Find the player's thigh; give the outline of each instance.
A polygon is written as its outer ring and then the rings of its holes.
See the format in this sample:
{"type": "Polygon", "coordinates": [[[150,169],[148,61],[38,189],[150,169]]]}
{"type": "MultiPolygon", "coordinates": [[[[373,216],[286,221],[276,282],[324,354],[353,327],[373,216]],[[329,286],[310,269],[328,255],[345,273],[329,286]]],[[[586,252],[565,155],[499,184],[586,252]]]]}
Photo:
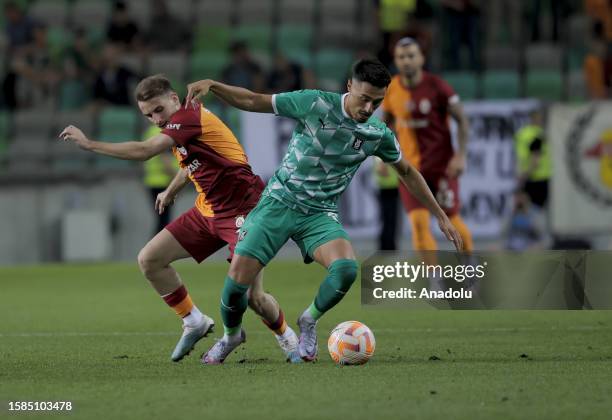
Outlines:
{"type": "Polygon", "coordinates": [[[345,259],[356,260],[353,248],[350,242],[346,239],[342,238],[338,238],[322,244],[315,249],[313,257],[316,262],[327,268],[336,260],[345,259]]]}
{"type": "Polygon", "coordinates": [[[337,214],[332,212],[321,212],[310,215],[303,216],[299,224],[299,228],[293,238],[301,250],[305,263],[316,261],[326,267],[336,259],[341,258],[354,259],[354,253],[347,234],[339,221],[337,214]]]}
{"type": "Polygon", "coordinates": [[[140,265],[153,264],[164,266],[174,261],[190,257],[189,253],[176,239],[168,230],[163,229],[153,237],[142,249],[139,254],[138,258],[140,265]]]}
{"type": "Polygon", "coordinates": [[[292,235],[296,221],[296,216],[295,212],[276,200],[270,197],[263,197],[255,208],[250,212],[238,233],[234,256],[239,255],[252,258],[257,260],[265,267],[292,235]]]}
{"type": "Polygon", "coordinates": [[[215,218],[202,216],[198,209],[194,207],[181,215],[167,226],[164,230],[168,231],[187,253],[190,256],[199,263],[226,245],[227,243],[217,232],[215,228],[215,218]]]}

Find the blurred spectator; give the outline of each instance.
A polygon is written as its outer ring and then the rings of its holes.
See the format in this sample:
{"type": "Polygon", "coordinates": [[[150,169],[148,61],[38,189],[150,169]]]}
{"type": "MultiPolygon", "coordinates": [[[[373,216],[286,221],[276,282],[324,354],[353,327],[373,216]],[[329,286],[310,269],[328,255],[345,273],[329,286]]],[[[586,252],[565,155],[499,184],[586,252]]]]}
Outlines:
{"type": "Polygon", "coordinates": [[[612,41],[606,41],[602,22],[596,22],[594,26],[594,32],[593,36],[589,42],[589,51],[585,57],[583,65],[585,79],[588,91],[589,98],[594,99],[603,99],[612,97],[612,41]]]}
{"type": "Polygon", "coordinates": [[[612,41],[612,1],[608,0],[584,0],[584,8],[587,14],[596,21],[601,23],[603,27],[603,33],[604,37],[608,42],[612,41]]]}
{"type": "Polygon", "coordinates": [[[379,190],[378,199],[381,224],[381,229],[379,235],[378,249],[381,251],[388,251],[397,250],[398,211],[399,209],[399,189],[398,191],[399,180],[396,172],[381,160],[375,157],[374,169],[376,179],[379,190]]]}
{"type": "Polygon", "coordinates": [[[147,36],[147,43],[155,50],[159,50],[164,51],[180,49],[189,49],[191,34],[187,29],[186,24],[170,13],[165,0],[151,0],[153,13],[151,19],[149,32],[147,36]],[[165,28],[171,28],[171,30],[162,30],[165,28]]]}
{"type": "Polygon", "coordinates": [[[544,244],[542,242],[543,236],[536,225],[535,221],[536,217],[533,207],[526,193],[521,190],[517,190],[514,196],[514,208],[505,232],[506,242],[506,249],[514,251],[522,251],[532,249],[542,248],[544,244]]]}
{"type": "Polygon", "coordinates": [[[288,60],[286,56],[279,52],[275,57],[273,67],[268,75],[267,86],[269,92],[285,92],[311,88],[315,88],[315,83],[314,76],[311,71],[305,69],[299,64],[288,60]]]}
{"type": "Polygon", "coordinates": [[[79,28],[73,32],[73,41],[64,54],[63,63],[63,78],[60,86],[59,97],[59,108],[62,110],[70,110],[79,109],[84,106],[91,98],[95,63],[93,51],[87,37],[86,30],[79,28]]]}
{"type": "Polygon", "coordinates": [[[519,185],[529,198],[531,202],[541,209],[545,209],[548,201],[549,180],[551,175],[551,161],[548,144],[545,135],[543,127],[543,111],[537,110],[530,115],[530,123],[522,127],[515,135],[515,148],[518,166],[519,180],[519,185]]]}
{"type": "Polygon", "coordinates": [[[245,42],[241,41],[236,41],[230,45],[230,63],[222,70],[222,81],[228,84],[245,88],[257,92],[262,92],[265,88],[265,79],[261,68],[257,62],[251,57],[245,42]]]}
{"type": "Polygon", "coordinates": [[[53,98],[55,88],[60,79],[60,75],[57,64],[51,56],[47,38],[48,32],[46,26],[42,24],[35,24],[32,31],[33,41],[29,44],[21,47],[13,52],[10,58],[10,73],[13,79],[5,87],[8,96],[6,102],[9,107],[23,107],[39,105],[53,98]]]}
{"type": "Polygon", "coordinates": [[[422,47],[423,51],[426,55],[431,51],[432,37],[432,32],[431,23],[434,13],[433,9],[427,0],[376,0],[378,11],[378,19],[377,24],[381,33],[383,43],[377,55],[378,59],[389,68],[393,68],[393,50],[398,40],[404,37],[411,37],[417,40],[422,47]]]}
{"type": "Polygon", "coordinates": [[[496,44],[507,42],[513,45],[518,45],[521,40],[521,24],[523,9],[523,3],[515,0],[496,0],[494,1],[485,2],[483,11],[486,15],[485,21],[486,23],[486,37],[487,41],[496,44]]]}
{"type": "MultiPolygon", "coordinates": [[[[128,48],[135,47],[137,43],[139,34],[139,29],[136,23],[131,18],[128,11],[126,2],[118,1],[114,3],[113,11],[109,25],[107,29],[107,40],[111,42],[120,44],[128,48]]],[[[164,31],[164,33],[169,33],[173,31],[164,31]]]]}
{"type": "Polygon", "coordinates": [[[464,44],[468,49],[469,61],[468,69],[476,71],[480,69],[480,52],[479,48],[480,28],[480,4],[479,0],[441,0],[444,12],[448,26],[447,31],[449,49],[449,68],[455,70],[462,68],[460,59],[461,48],[464,44]]]}
{"type": "MultiPolygon", "coordinates": [[[[144,167],[144,177],[143,181],[149,192],[152,208],[154,209],[158,194],[162,193],[170,183],[180,168],[177,161],[169,150],[151,158],[143,163],[144,167]]],[[[169,207],[162,213],[155,212],[156,224],[154,228],[152,236],[154,236],[158,233],[169,223],[172,209],[173,208],[169,207]]],[[[142,140],[144,141],[160,133],[162,128],[152,125],[143,132],[142,140]]]]}
{"type": "Polygon", "coordinates": [[[115,44],[107,43],[104,47],[102,53],[102,59],[95,79],[94,88],[94,98],[99,105],[107,103],[115,105],[129,105],[131,96],[129,91],[130,81],[138,76],[119,63],[119,60],[121,52],[119,47],[115,44]]]}
{"type": "Polygon", "coordinates": [[[529,18],[531,29],[531,41],[536,42],[547,39],[557,42],[560,40],[560,30],[561,26],[565,21],[571,10],[570,5],[568,0],[533,0],[528,3],[527,13],[529,18]],[[543,20],[550,24],[550,36],[545,35],[542,29],[543,24],[543,20]],[[544,12],[544,7],[550,7],[549,12],[544,12]],[[548,19],[543,19],[544,16],[548,19]]]}
{"type": "Polygon", "coordinates": [[[9,1],[4,4],[4,16],[9,52],[10,52],[14,49],[28,45],[33,41],[34,23],[24,12],[20,6],[15,2],[9,1]]]}

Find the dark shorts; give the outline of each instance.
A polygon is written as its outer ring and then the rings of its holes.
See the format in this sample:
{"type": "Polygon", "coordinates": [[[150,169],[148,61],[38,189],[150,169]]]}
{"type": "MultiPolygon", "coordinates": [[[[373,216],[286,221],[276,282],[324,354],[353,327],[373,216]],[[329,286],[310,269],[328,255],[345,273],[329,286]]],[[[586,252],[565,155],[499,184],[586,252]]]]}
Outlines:
{"type": "MultiPolygon", "coordinates": [[[[460,208],[459,193],[459,187],[458,178],[448,178],[442,174],[437,176],[425,177],[427,183],[438,203],[448,216],[452,216],[458,213],[460,208]]],[[[400,183],[399,188],[400,195],[403,205],[407,212],[417,209],[426,208],[419,200],[410,193],[403,183],[400,183]]]]}
{"type": "Polygon", "coordinates": [[[165,227],[192,257],[199,263],[220,249],[227,245],[229,246],[229,262],[233,256],[234,250],[238,237],[237,233],[251,208],[249,208],[242,214],[236,216],[220,217],[204,217],[197,208],[193,207],[165,227]]]}

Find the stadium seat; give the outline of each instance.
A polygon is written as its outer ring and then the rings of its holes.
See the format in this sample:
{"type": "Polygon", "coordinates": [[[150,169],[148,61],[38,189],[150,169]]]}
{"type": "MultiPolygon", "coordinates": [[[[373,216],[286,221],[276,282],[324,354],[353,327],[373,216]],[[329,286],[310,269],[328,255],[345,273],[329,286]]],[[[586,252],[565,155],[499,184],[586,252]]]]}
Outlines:
{"type": "Polygon", "coordinates": [[[111,12],[111,2],[94,0],[77,0],[72,7],[71,19],[73,24],[77,26],[86,27],[90,31],[103,31],[108,23],[111,12]]]}
{"type": "Polygon", "coordinates": [[[271,49],[271,29],[269,25],[251,24],[244,25],[241,25],[233,30],[232,35],[233,40],[241,40],[246,42],[251,51],[258,51],[269,52],[271,49]]]}
{"type": "Polygon", "coordinates": [[[141,31],[148,31],[150,28],[150,23],[152,16],[152,4],[151,0],[129,0],[128,5],[128,11],[131,17],[136,23],[141,31]]]}
{"type": "Polygon", "coordinates": [[[54,134],[52,132],[54,117],[52,113],[39,110],[20,110],[13,113],[13,125],[12,134],[15,139],[24,139],[28,140],[37,139],[47,139],[54,134]]]}
{"type": "Polygon", "coordinates": [[[278,26],[276,33],[276,47],[282,51],[288,52],[294,49],[305,50],[309,50],[312,46],[313,34],[313,30],[312,26],[295,24],[293,25],[283,24],[278,26]]]}
{"type": "Polygon", "coordinates": [[[72,80],[65,80],[61,82],[59,89],[59,110],[75,110],[80,109],[86,105],[89,101],[91,99],[90,88],[84,81],[77,79],[72,80]]]}
{"type": "Polygon", "coordinates": [[[246,24],[263,24],[269,28],[272,20],[274,0],[260,0],[256,1],[239,1],[237,9],[237,21],[239,26],[246,24]]]}
{"type": "Polygon", "coordinates": [[[349,74],[353,56],[351,51],[343,49],[333,49],[320,49],[315,55],[315,72],[318,79],[323,80],[330,81],[341,84],[345,82],[349,74]]]}
{"type": "Polygon", "coordinates": [[[527,46],[526,53],[526,63],[528,71],[535,70],[560,70],[562,65],[562,52],[561,47],[553,44],[545,43],[539,43],[537,44],[532,44],[527,46]]]}
{"type": "Polygon", "coordinates": [[[200,23],[196,28],[194,40],[194,52],[206,52],[210,51],[227,53],[232,35],[230,28],[225,26],[219,26],[200,23]]]}
{"type": "Polygon", "coordinates": [[[299,24],[312,25],[314,15],[315,1],[293,0],[280,0],[280,22],[283,24],[292,24],[296,23],[299,24]]]}
{"type": "Polygon", "coordinates": [[[0,111],[0,162],[2,158],[6,153],[10,131],[9,124],[9,116],[8,112],[0,111]]]}
{"type": "Polygon", "coordinates": [[[198,26],[206,25],[223,27],[227,29],[231,23],[234,11],[233,10],[233,1],[204,0],[200,0],[196,2],[195,15],[195,19],[198,26]]]}
{"type": "Polygon", "coordinates": [[[51,56],[55,59],[59,59],[62,55],[68,46],[69,47],[72,42],[72,34],[68,32],[62,27],[57,27],[49,27],[47,33],[47,38],[50,52],[51,56]]]}
{"type": "MultiPolygon", "coordinates": [[[[138,118],[134,110],[129,107],[107,107],[100,112],[98,120],[98,137],[101,141],[114,142],[120,142],[134,140],[139,138],[138,122],[138,118]]],[[[135,165],[131,162],[113,158],[107,156],[97,155],[94,157],[96,166],[101,169],[126,168],[135,165]]]]}
{"type": "Polygon", "coordinates": [[[301,64],[304,68],[312,69],[313,63],[313,57],[310,49],[293,48],[291,49],[281,49],[280,52],[291,61],[301,64]]]}
{"type": "Polygon", "coordinates": [[[568,96],[570,101],[574,101],[578,102],[585,101],[588,96],[588,92],[584,72],[581,70],[572,71],[569,75],[568,84],[568,96]]]}
{"type": "Polygon", "coordinates": [[[489,71],[484,74],[483,81],[483,97],[486,99],[508,99],[520,97],[520,80],[518,72],[506,71],[489,71]]]}
{"type": "Polygon", "coordinates": [[[527,74],[526,87],[526,96],[533,97],[544,100],[556,101],[561,99],[563,89],[561,73],[558,71],[532,71],[527,74]]]}
{"type": "Polygon", "coordinates": [[[135,111],[130,107],[105,107],[100,113],[98,119],[98,136],[100,140],[112,142],[119,142],[133,140],[138,138],[138,118],[135,111]]]}
{"type": "Polygon", "coordinates": [[[520,60],[519,51],[515,48],[509,46],[491,45],[486,48],[484,53],[485,63],[485,68],[488,70],[501,70],[516,71],[519,67],[520,60]]]}
{"type": "Polygon", "coordinates": [[[31,4],[28,10],[28,14],[36,21],[43,22],[49,26],[56,27],[64,27],[68,16],[68,2],[64,0],[37,0],[31,4]]]}
{"type": "Polygon", "coordinates": [[[219,79],[223,68],[227,64],[228,60],[227,52],[209,52],[207,53],[199,53],[191,55],[189,65],[189,73],[188,80],[191,81],[197,80],[205,78],[219,79]]]}
{"type": "Polygon", "coordinates": [[[185,54],[181,52],[157,52],[151,56],[149,63],[149,72],[152,74],[162,73],[174,81],[181,83],[185,80],[187,67],[187,58],[185,54]]]}
{"type": "Polygon", "coordinates": [[[475,73],[458,71],[456,72],[452,72],[444,73],[443,79],[452,86],[462,100],[472,100],[476,98],[478,93],[478,79],[475,73]]]}
{"type": "Polygon", "coordinates": [[[121,64],[134,73],[138,75],[143,75],[145,66],[144,65],[143,59],[141,55],[133,53],[123,53],[119,60],[121,64]]]}

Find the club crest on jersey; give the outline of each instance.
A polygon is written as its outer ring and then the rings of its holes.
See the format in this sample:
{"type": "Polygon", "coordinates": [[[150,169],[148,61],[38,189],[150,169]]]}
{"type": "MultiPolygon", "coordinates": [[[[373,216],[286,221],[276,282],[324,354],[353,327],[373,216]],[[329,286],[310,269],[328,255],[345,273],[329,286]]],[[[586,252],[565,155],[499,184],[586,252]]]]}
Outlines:
{"type": "Polygon", "coordinates": [[[238,228],[242,227],[243,223],[244,225],[245,217],[242,215],[240,215],[236,217],[235,222],[235,226],[238,228]]]}
{"type": "Polygon", "coordinates": [[[165,128],[171,130],[179,130],[181,126],[181,124],[179,123],[170,123],[166,124],[165,128]]]}
{"type": "Polygon", "coordinates": [[[186,156],[187,156],[188,153],[185,147],[183,146],[177,146],[177,149],[181,155],[186,156]]]}
{"type": "Polygon", "coordinates": [[[360,150],[364,141],[364,140],[357,137],[355,137],[355,139],[352,145],[352,148],[356,150],[360,150]]]}

